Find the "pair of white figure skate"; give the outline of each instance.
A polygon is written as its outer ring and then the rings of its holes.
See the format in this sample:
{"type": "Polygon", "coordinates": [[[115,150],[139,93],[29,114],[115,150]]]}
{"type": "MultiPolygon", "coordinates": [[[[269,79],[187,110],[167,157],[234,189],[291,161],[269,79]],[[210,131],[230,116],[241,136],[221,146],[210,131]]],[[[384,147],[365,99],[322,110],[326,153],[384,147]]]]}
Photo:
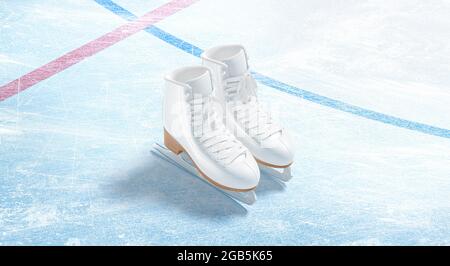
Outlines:
{"type": "Polygon", "coordinates": [[[247,53],[241,45],[226,45],[212,48],[204,52],[201,56],[203,66],[182,67],[165,76],[166,84],[164,92],[164,146],[155,144],[155,153],[201,178],[240,202],[251,204],[256,201],[255,189],[260,181],[260,170],[284,182],[291,178],[290,167],[294,156],[288,135],[284,129],[277,125],[258,103],[256,90],[257,86],[249,71],[247,53]]]}

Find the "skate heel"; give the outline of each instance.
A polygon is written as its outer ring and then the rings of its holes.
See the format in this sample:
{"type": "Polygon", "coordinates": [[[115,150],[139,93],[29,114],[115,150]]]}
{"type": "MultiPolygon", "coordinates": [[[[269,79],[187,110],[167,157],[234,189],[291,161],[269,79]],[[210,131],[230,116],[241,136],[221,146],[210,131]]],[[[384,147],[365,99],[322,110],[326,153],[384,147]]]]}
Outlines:
{"type": "Polygon", "coordinates": [[[171,151],[175,154],[177,155],[184,151],[183,147],[164,129],[164,145],[171,151]]]}

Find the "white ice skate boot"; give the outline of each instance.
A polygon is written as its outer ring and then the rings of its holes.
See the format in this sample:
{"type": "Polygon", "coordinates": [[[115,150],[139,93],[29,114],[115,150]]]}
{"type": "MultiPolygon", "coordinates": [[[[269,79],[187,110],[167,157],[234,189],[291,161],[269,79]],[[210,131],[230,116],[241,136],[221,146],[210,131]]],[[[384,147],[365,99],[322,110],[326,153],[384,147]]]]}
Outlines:
{"type": "Polygon", "coordinates": [[[284,181],[291,179],[290,166],[293,162],[294,152],[293,153],[291,142],[286,130],[277,125],[271,118],[261,107],[258,101],[256,92],[257,86],[249,71],[247,54],[244,48],[240,45],[226,45],[212,48],[204,52],[201,56],[203,65],[211,69],[215,88],[214,95],[222,105],[225,111],[225,124],[236,136],[251,152],[262,169],[268,171],[284,181]],[[274,168],[278,169],[278,174],[274,172],[274,168]]]}
{"type": "Polygon", "coordinates": [[[171,152],[177,155],[185,155],[184,160],[189,158],[201,177],[223,190],[238,192],[247,192],[255,189],[259,182],[260,174],[256,161],[246,147],[240,143],[232,133],[228,131],[223,122],[220,107],[213,99],[213,85],[210,70],[201,66],[179,68],[165,77],[166,83],[164,94],[164,144],[171,152]]]}

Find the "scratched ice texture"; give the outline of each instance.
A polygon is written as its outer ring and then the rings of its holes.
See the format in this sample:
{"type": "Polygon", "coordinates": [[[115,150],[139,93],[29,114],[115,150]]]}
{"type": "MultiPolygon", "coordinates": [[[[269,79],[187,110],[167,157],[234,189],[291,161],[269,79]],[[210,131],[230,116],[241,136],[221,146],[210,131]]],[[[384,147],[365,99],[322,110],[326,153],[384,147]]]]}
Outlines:
{"type": "MultiPolygon", "coordinates": [[[[175,67],[200,63],[198,59],[144,32],[140,32],[0,103],[0,245],[93,245],[161,245],[184,244],[215,245],[381,245],[411,245],[450,244],[450,139],[421,133],[370,120],[324,106],[260,85],[260,99],[279,121],[290,130],[295,140],[296,159],[293,168],[294,178],[284,187],[264,177],[257,191],[258,203],[245,209],[214,189],[150,153],[153,142],[162,140],[161,109],[163,75],[175,67]]],[[[450,3],[443,1],[236,1],[212,1],[202,0],[156,24],[161,29],[203,48],[224,43],[242,43],[247,47],[254,70],[297,87],[367,109],[450,130],[450,3]]],[[[114,29],[126,21],[94,1],[0,1],[0,86],[114,29]]],[[[121,1],[115,3],[139,16],[161,5],[164,1],[121,1]]]]}

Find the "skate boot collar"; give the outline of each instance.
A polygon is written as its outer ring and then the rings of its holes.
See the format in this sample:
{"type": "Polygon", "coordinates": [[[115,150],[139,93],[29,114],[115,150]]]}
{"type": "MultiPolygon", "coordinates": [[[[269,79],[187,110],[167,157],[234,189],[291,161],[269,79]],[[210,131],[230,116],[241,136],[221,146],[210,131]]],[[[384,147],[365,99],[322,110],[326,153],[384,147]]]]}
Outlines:
{"type": "Polygon", "coordinates": [[[209,61],[222,65],[226,68],[226,75],[229,77],[234,77],[239,76],[245,74],[248,70],[248,57],[245,50],[243,46],[239,45],[225,45],[211,48],[206,51],[202,54],[202,58],[209,61]]]}
{"type": "Polygon", "coordinates": [[[191,87],[194,94],[198,94],[207,95],[211,94],[212,90],[212,85],[209,70],[208,70],[203,73],[203,74],[185,82],[191,87]]]}
{"type": "Polygon", "coordinates": [[[248,69],[247,62],[244,50],[240,49],[237,53],[228,58],[223,60],[224,63],[228,66],[227,68],[227,72],[228,76],[233,77],[242,75],[247,72],[248,69]]]}
{"type": "Polygon", "coordinates": [[[188,67],[184,67],[177,69],[166,75],[165,80],[169,81],[185,88],[189,90],[194,94],[208,95],[212,93],[213,88],[210,70],[208,68],[200,66],[190,66],[188,67]]]}

